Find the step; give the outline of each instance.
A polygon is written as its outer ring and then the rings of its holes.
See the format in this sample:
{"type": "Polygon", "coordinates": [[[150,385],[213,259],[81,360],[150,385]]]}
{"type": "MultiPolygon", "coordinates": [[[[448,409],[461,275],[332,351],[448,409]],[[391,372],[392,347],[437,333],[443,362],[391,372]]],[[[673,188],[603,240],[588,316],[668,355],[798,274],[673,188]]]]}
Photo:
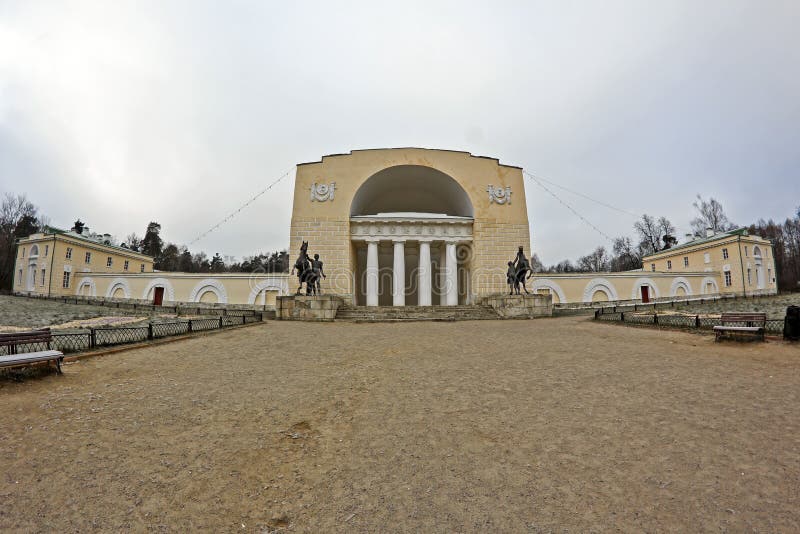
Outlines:
{"type": "Polygon", "coordinates": [[[346,305],[339,308],[336,316],[336,320],[356,322],[396,322],[429,321],[483,320],[498,319],[497,315],[491,308],[478,305],[434,306],[406,306],[402,307],[386,306],[373,307],[346,305]]]}

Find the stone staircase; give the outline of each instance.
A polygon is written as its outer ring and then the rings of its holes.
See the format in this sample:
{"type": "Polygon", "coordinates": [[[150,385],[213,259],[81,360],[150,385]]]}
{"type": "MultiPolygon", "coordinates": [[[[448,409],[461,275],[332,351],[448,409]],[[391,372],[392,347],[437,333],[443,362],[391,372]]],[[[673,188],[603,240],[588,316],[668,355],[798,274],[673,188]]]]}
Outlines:
{"type": "Polygon", "coordinates": [[[490,306],[478,305],[434,306],[405,306],[401,307],[387,306],[370,307],[345,304],[338,308],[335,318],[336,321],[365,322],[396,322],[481,320],[500,319],[498,315],[490,306]]]}

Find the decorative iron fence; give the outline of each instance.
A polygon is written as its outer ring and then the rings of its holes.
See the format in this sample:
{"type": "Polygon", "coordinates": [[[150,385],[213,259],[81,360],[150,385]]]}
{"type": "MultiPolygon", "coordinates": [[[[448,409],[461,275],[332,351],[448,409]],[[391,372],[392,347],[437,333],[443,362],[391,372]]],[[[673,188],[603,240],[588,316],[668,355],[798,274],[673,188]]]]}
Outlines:
{"type": "MultiPolygon", "coordinates": [[[[689,329],[712,330],[714,326],[722,326],[721,317],[704,317],[697,314],[667,314],[632,312],[617,311],[604,313],[598,309],[595,313],[595,320],[641,325],[651,325],[659,327],[685,328],[689,329]]],[[[784,319],[766,319],[765,329],[767,333],[779,334],[783,333],[784,319]]],[[[726,322],[730,326],[751,326],[744,322],[726,322]]]]}
{"type": "MultiPolygon", "coordinates": [[[[263,321],[263,317],[259,315],[242,314],[222,316],[211,318],[169,321],[155,321],[129,326],[93,328],[85,330],[65,332],[53,331],[52,336],[51,348],[62,352],[66,354],[84,351],[99,347],[137,343],[154,339],[244,325],[263,321]]],[[[17,353],[47,350],[46,343],[21,343],[14,346],[17,353]]],[[[12,347],[3,345],[0,349],[0,356],[9,354],[12,347]]]]}

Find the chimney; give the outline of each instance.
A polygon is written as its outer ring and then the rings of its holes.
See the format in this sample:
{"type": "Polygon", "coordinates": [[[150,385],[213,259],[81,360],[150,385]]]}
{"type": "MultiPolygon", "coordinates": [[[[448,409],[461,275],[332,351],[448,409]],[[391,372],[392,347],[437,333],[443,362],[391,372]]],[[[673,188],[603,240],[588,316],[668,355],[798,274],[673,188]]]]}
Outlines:
{"type": "Polygon", "coordinates": [[[706,237],[713,237],[715,234],[714,230],[711,228],[706,228],[706,237]]]}
{"type": "Polygon", "coordinates": [[[686,233],[685,235],[685,239],[687,243],[693,241],[694,239],[694,234],[690,233],[686,233]]]}

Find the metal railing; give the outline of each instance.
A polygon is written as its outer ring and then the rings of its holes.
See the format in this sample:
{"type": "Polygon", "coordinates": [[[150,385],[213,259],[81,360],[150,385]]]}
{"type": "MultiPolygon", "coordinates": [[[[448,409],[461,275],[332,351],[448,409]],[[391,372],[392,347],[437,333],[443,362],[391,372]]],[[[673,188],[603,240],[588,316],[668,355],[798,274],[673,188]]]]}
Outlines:
{"type": "MultiPolygon", "coordinates": [[[[698,314],[675,314],[643,313],[626,311],[608,312],[598,309],[595,313],[595,320],[641,325],[650,325],[658,327],[684,328],[688,329],[707,330],[712,331],[714,326],[722,326],[721,317],[705,317],[698,314]]],[[[771,319],[767,318],[764,330],[768,333],[779,334],[783,333],[784,319],[771,319]]],[[[751,326],[744,322],[739,323],[727,321],[725,325],[734,326],[751,326]]]]}
{"type": "MultiPolygon", "coordinates": [[[[143,342],[166,337],[191,334],[197,332],[221,329],[264,321],[262,315],[231,315],[200,319],[155,321],[129,326],[92,328],[79,331],[60,332],[53,330],[51,348],[66,354],[90,350],[95,348],[143,342]]],[[[14,346],[17,353],[47,350],[46,343],[21,343],[14,346]]],[[[9,355],[12,346],[0,347],[0,355],[9,355]]]]}

